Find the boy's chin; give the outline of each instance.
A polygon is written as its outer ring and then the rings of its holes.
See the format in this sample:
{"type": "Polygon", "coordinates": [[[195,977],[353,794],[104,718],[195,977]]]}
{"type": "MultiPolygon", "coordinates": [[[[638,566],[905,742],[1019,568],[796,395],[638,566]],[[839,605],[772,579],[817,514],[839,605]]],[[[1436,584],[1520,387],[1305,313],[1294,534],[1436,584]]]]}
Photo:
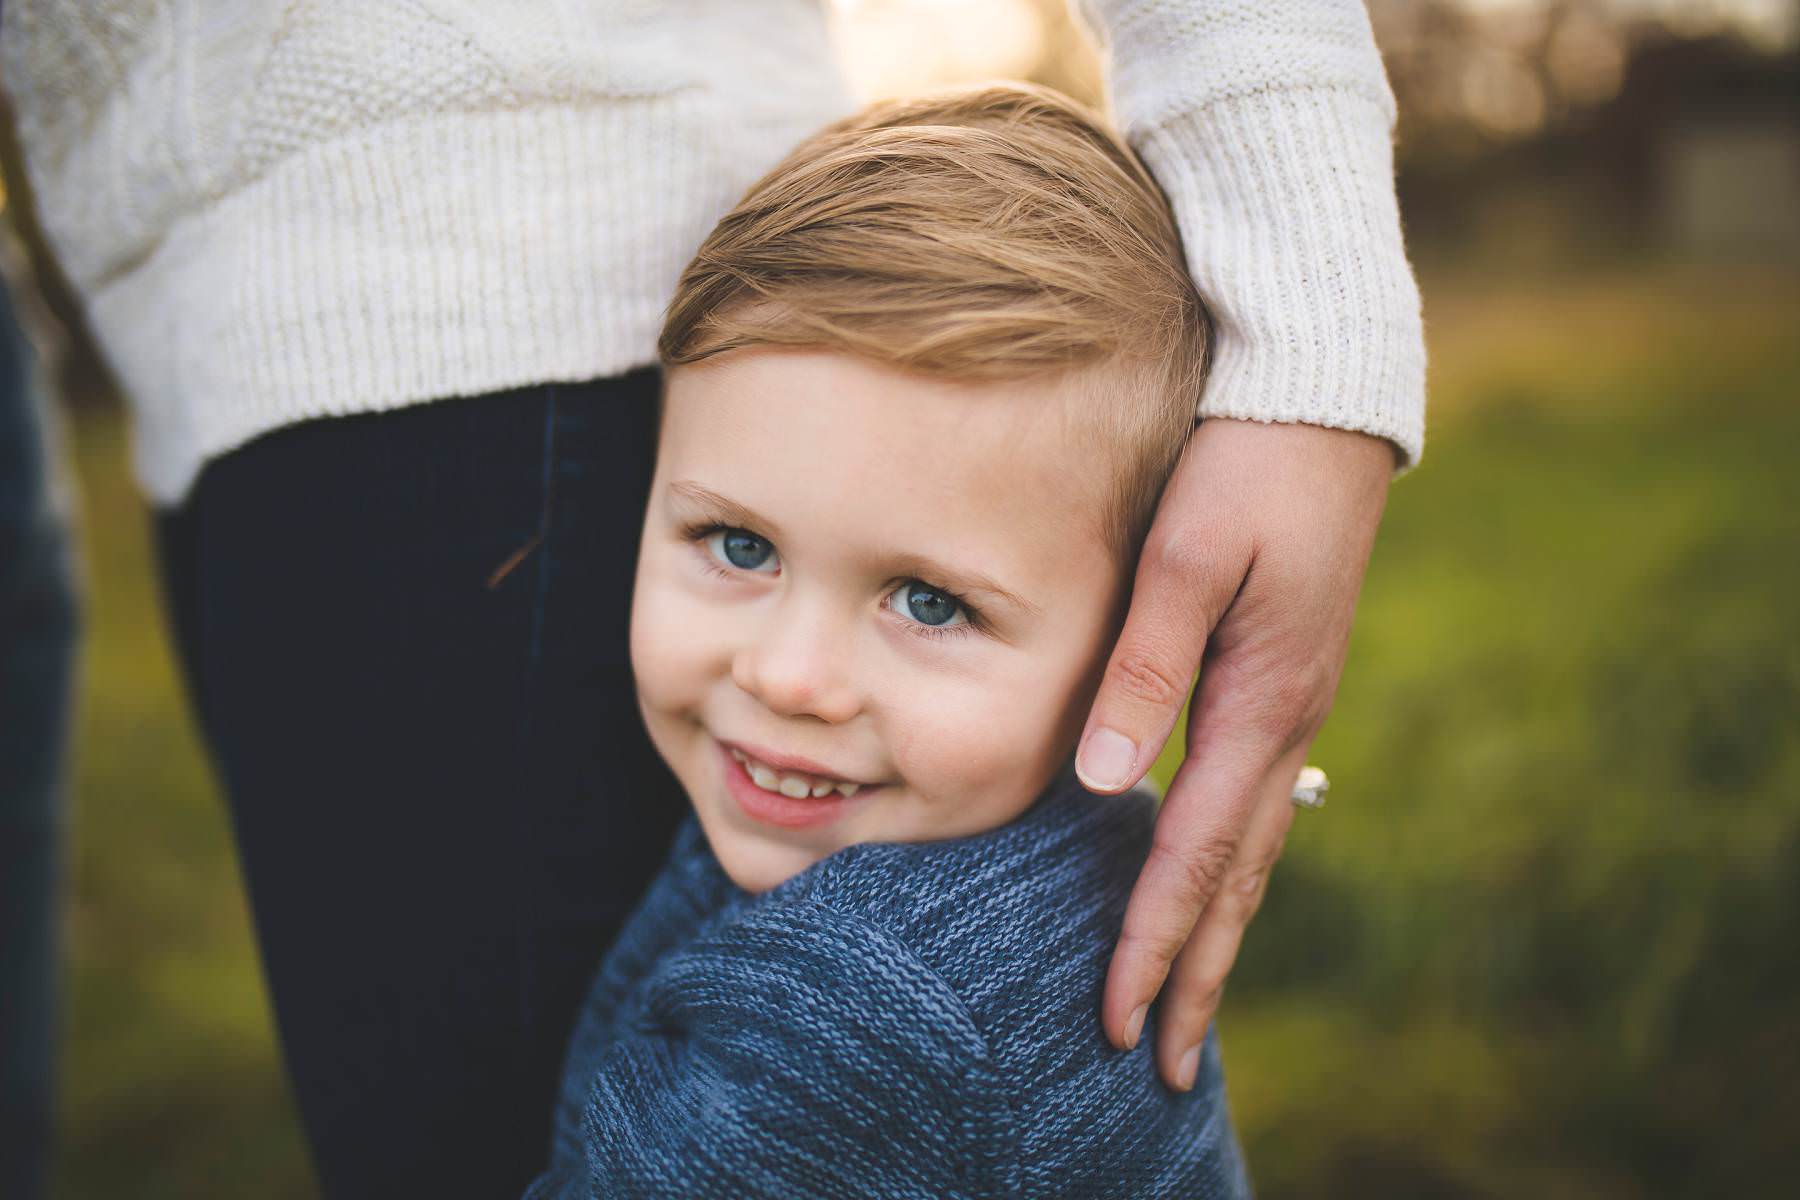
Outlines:
{"type": "Polygon", "coordinates": [[[736,886],[749,893],[761,893],[775,888],[826,856],[824,852],[802,846],[784,844],[774,839],[732,827],[729,822],[720,823],[701,814],[701,827],[721,868],[736,886]]]}

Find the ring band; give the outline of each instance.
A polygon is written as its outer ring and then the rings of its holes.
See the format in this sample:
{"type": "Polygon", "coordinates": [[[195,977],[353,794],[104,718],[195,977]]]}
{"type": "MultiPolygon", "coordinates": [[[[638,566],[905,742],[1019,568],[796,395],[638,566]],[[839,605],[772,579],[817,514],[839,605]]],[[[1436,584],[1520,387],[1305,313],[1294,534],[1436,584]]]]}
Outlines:
{"type": "Polygon", "coordinates": [[[1326,774],[1318,767],[1309,765],[1302,768],[1298,775],[1291,797],[1294,804],[1303,808],[1316,809],[1323,807],[1329,784],[1326,774]]]}

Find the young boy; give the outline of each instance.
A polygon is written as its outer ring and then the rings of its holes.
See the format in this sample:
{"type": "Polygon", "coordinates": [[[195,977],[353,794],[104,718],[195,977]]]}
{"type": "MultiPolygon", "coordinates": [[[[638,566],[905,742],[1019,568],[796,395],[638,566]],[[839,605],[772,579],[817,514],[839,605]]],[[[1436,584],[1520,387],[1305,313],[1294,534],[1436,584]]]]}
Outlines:
{"type": "Polygon", "coordinates": [[[1111,1048],[1097,1018],[1104,970],[1153,827],[1154,797],[1096,798],[1074,781],[1070,756],[1126,607],[1136,553],[1190,427],[1204,367],[1206,319],[1161,194],[1121,141],[1069,101],[1037,88],[993,87],[872,108],[807,140],[723,218],[682,277],[659,343],[666,373],[659,451],[636,577],[630,646],[643,719],[694,807],[665,868],[605,961],[570,1045],[550,1171],[533,1185],[532,1197],[1229,1197],[1249,1192],[1225,1104],[1216,1041],[1209,1040],[1192,1090],[1168,1092],[1154,1070],[1150,1036],[1128,1053],[1111,1048]]]}

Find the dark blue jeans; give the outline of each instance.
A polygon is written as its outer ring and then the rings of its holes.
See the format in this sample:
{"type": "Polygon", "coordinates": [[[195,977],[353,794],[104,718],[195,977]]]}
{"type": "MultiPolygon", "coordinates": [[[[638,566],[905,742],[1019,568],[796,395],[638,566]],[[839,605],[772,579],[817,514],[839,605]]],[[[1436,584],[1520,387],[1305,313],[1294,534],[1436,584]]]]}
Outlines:
{"type": "Polygon", "coordinates": [[[628,619],[636,551],[655,453],[657,372],[645,369],[611,381],[541,387],[293,425],[212,461],[180,508],[158,514],[159,555],[181,660],[227,795],[287,1068],[327,1195],[516,1197],[547,1160],[551,1111],[567,1035],[593,969],[663,857],[684,805],[679,786],[650,746],[637,709],[628,658],[628,619]]]}
{"type": "Polygon", "coordinates": [[[46,1194],[51,1145],[57,952],[57,900],[61,861],[60,781],[67,735],[76,617],[69,543],[61,515],[51,502],[42,407],[46,398],[4,284],[0,281],[0,1196],[30,1200],[46,1194]]]}

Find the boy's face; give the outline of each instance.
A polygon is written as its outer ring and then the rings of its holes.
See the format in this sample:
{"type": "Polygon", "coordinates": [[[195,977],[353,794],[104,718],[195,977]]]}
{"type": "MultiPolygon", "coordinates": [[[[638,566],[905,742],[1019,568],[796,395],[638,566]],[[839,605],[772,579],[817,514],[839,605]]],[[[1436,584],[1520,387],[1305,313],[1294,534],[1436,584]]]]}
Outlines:
{"type": "Polygon", "coordinates": [[[640,707],[654,743],[686,789],[717,857],[739,887],[765,891],[838,849],[865,841],[930,841],[981,832],[1009,821],[1030,805],[1071,752],[1115,635],[1125,582],[1100,535],[1104,461],[1060,420],[1062,401],[1050,384],[956,384],[924,379],[839,353],[753,348],[671,371],[633,601],[631,651],[640,707]]]}

